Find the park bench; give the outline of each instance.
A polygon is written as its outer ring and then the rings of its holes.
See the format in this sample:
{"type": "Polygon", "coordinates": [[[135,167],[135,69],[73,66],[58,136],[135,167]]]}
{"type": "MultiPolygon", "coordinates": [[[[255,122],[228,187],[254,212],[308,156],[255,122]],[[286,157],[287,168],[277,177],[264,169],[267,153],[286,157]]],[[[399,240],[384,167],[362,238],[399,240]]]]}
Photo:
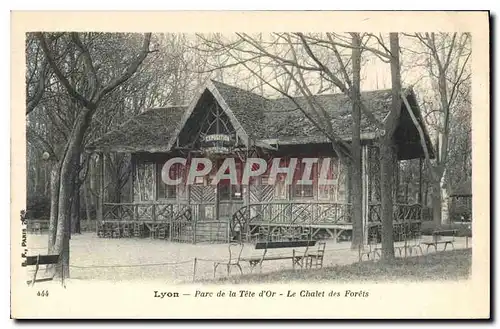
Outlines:
{"type": "Polygon", "coordinates": [[[443,251],[446,250],[447,245],[451,245],[454,250],[455,235],[456,237],[457,230],[455,229],[450,229],[448,230],[437,230],[433,231],[432,236],[432,241],[428,241],[422,242],[422,244],[427,246],[426,251],[428,253],[430,246],[434,247],[436,252],[437,252],[437,247],[440,243],[444,245],[444,247],[443,251]],[[443,240],[443,237],[447,237],[445,238],[443,240]]]}
{"type": "Polygon", "coordinates": [[[323,262],[326,244],[325,242],[318,242],[318,249],[316,252],[308,253],[309,247],[315,246],[317,242],[316,240],[293,240],[291,241],[281,241],[259,242],[255,244],[255,250],[264,250],[263,254],[260,256],[242,258],[241,256],[244,245],[242,242],[233,242],[229,243],[229,258],[227,261],[217,262],[214,263],[214,277],[215,279],[217,268],[220,266],[225,266],[229,277],[232,267],[237,267],[242,275],[243,273],[240,262],[248,262],[250,266],[251,272],[259,264],[261,270],[263,261],[284,260],[292,259],[292,265],[293,269],[297,265],[303,268],[312,268],[313,264],[318,268],[323,267],[323,262]],[[301,248],[305,247],[306,249],[303,253],[299,253],[294,249],[292,251],[292,255],[276,255],[266,256],[268,248],[269,249],[294,248],[301,248]]]}
{"type": "MultiPolygon", "coordinates": [[[[57,264],[59,261],[59,255],[54,254],[52,255],[43,255],[31,256],[27,256],[25,262],[21,263],[23,267],[31,266],[35,266],[34,274],[32,280],[28,281],[27,283],[32,286],[37,282],[51,281],[54,277],[47,278],[37,279],[38,270],[40,265],[48,265],[57,264]]],[[[62,278],[62,282],[64,286],[64,278],[62,278]]]]}
{"type": "MultiPolygon", "coordinates": [[[[255,243],[255,250],[264,250],[263,254],[260,256],[241,258],[241,261],[249,263],[251,272],[258,264],[262,270],[262,264],[264,261],[287,260],[291,260],[293,269],[297,265],[301,267],[301,268],[307,265],[309,255],[308,254],[308,248],[316,245],[317,241],[315,240],[294,240],[290,241],[282,241],[260,242],[255,243]],[[299,253],[294,249],[292,251],[292,255],[266,255],[269,249],[302,248],[306,248],[305,252],[299,253]],[[306,264],[304,264],[304,260],[306,260],[306,264]]],[[[322,244],[319,252],[310,257],[317,259],[317,263],[322,265],[324,252],[324,244],[322,244]]],[[[312,261],[310,263],[312,267],[312,261]]]]}

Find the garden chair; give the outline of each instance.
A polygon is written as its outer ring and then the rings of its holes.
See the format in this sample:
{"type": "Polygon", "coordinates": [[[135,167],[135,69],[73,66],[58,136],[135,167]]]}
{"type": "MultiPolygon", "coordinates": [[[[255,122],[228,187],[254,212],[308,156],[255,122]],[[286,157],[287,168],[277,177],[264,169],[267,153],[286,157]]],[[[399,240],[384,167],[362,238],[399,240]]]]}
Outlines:
{"type": "Polygon", "coordinates": [[[121,233],[119,224],[115,224],[112,230],[112,238],[121,238],[121,233]]]}
{"type": "Polygon", "coordinates": [[[166,230],[163,226],[162,228],[159,228],[157,232],[157,238],[160,239],[165,239],[166,237],[166,230]]]}
{"type": "Polygon", "coordinates": [[[281,228],[275,228],[271,230],[270,235],[270,241],[281,241],[282,237],[282,233],[280,229],[281,228]]]}
{"type": "Polygon", "coordinates": [[[306,264],[306,268],[312,269],[313,263],[314,263],[315,268],[321,268],[323,267],[323,263],[326,246],[326,242],[322,241],[323,242],[318,242],[318,248],[316,252],[311,253],[307,254],[306,264]]]}
{"type": "Polygon", "coordinates": [[[232,242],[228,244],[229,256],[229,257],[228,261],[220,262],[215,262],[214,265],[214,277],[215,279],[217,268],[221,265],[226,266],[227,270],[227,275],[229,276],[231,272],[231,267],[235,266],[239,269],[241,274],[243,274],[243,272],[240,264],[240,260],[244,245],[241,241],[239,242],[232,242]]]}
{"type": "Polygon", "coordinates": [[[122,236],[126,238],[130,237],[131,235],[130,229],[130,225],[127,223],[126,222],[123,226],[122,236]]]}
{"type": "Polygon", "coordinates": [[[111,238],[112,236],[112,230],[111,228],[108,224],[104,224],[104,237],[107,238],[111,238]]]}
{"type": "Polygon", "coordinates": [[[268,240],[269,235],[269,231],[267,227],[260,226],[259,229],[259,240],[266,241],[268,240]]]}
{"type": "Polygon", "coordinates": [[[400,257],[405,256],[406,258],[408,247],[408,236],[406,231],[405,224],[403,221],[402,223],[396,224],[394,227],[394,235],[395,247],[394,245],[395,253],[397,251],[400,257]]]}
{"type": "Polygon", "coordinates": [[[414,223],[410,223],[410,229],[408,239],[408,246],[411,257],[414,249],[417,256],[419,251],[422,256],[423,254],[423,250],[421,244],[422,237],[422,233],[420,229],[420,223],[418,222],[412,222],[414,223]]]}
{"type": "Polygon", "coordinates": [[[300,235],[302,240],[308,240],[312,239],[311,235],[311,231],[309,227],[303,227],[300,235]]]}
{"type": "Polygon", "coordinates": [[[99,238],[103,238],[105,234],[104,231],[104,225],[101,223],[99,223],[97,229],[97,235],[99,238]]]}
{"type": "Polygon", "coordinates": [[[133,233],[134,237],[142,237],[142,225],[138,223],[134,223],[133,228],[133,233]]]}
{"type": "Polygon", "coordinates": [[[158,227],[156,225],[152,224],[149,232],[150,234],[150,238],[152,239],[156,239],[157,237],[158,231],[158,227]]]}
{"type": "Polygon", "coordinates": [[[359,254],[359,261],[363,261],[363,256],[366,256],[369,261],[370,259],[375,260],[378,255],[379,259],[381,255],[381,246],[379,242],[379,232],[380,228],[381,227],[377,226],[371,230],[368,239],[368,244],[367,248],[363,247],[363,249],[360,249],[359,254]]]}

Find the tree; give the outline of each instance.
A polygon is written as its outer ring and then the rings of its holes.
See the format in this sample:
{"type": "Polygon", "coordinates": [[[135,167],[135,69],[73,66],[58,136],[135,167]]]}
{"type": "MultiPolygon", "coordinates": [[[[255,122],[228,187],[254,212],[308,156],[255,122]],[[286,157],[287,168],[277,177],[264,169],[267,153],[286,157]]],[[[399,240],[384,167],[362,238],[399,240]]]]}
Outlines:
{"type": "MultiPolygon", "coordinates": [[[[448,213],[448,200],[446,182],[450,149],[450,139],[452,139],[452,126],[453,116],[458,114],[458,110],[464,107],[464,102],[468,104],[468,92],[470,79],[469,60],[471,55],[470,44],[470,35],[466,33],[459,34],[455,33],[417,33],[405,35],[417,41],[423,50],[418,49],[424,56],[422,65],[428,73],[433,93],[428,101],[423,103],[430,106],[426,109],[426,122],[435,130],[435,142],[436,158],[432,162],[427,151],[426,158],[426,163],[429,169],[432,187],[432,200],[433,218],[437,226],[449,222],[448,213]]],[[[469,104],[465,105],[470,108],[469,104]]]]}
{"type": "Polygon", "coordinates": [[[401,76],[399,56],[400,49],[399,46],[399,38],[398,33],[390,33],[390,58],[392,90],[391,107],[390,113],[385,123],[384,134],[380,142],[380,162],[381,184],[381,194],[382,198],[381,203],[382,233],[382,259],[387,260],[394,258],[393,219],[394,184],[393,179],[395,170],[394,165],[396,161],[397,155],[396,145],[393,136],[398,124],[401,111],[401,76]]]}
{"type": "MultiPolygon", "coordinates": [[[[352,170],[351,177],[352,190],[353,228],[352,248],[357,249],[363,242],[362,205],[361,150],[360,143],[360,121],[362,112],[379,129],[385,128],[362,103],[360,93],[360,84],[361,54],[364,49],[388,60],[388,53],[367,46],[367,40],[363,43],[361,36],[357,33],[351,33],[347,36],[340,36],[332,33],[320,34],[289,33],[274,33],[269,38],[255,37],[242,33],[237,33],[237,40],[224,40],[219,34],[209,38],[199,36],[203,43],[214,56],[227,56],[233,59],[221,67],[216,65],[216,69],[231,68],[238,65],[244,67],[265,84],[282,96],[289,98],[319,130],[325,133],[338,157],[350,164],[352,170]],[[329,115],[313,95],[328,89],[332,90],[338,89],[352,101],[352,142],[349,146],[341,140],[332,127],[329,115]],[[289,85],[280,84],[281,79],[290,80],[297,90],[297,94],[306,99],[307,108],[303,108],[294,99],[295,95],[290,92],[289,85]],[[341,52],[344,48],[351,51],[352,72],[347,71],[349,66],[341,52]],[[312,92],[312,87],[319,81],[318,92],[312,92]],[[265,75],[262,71],[270,71],[275,72],[274,76],[265,75]],[[266,69],[262,70],[263,61],[266,69]]],[[[368,40],[372,38],[371,34],[366,36],[368,40]]]]}
{"type": "MultiPolygon", "coordinates": [[[[359,33],[351,33],[352,37],[352,76],[353,76],[351,89],[352,93],[351,99],[352,105],[352,121],[351,134],[352,138],[351,149],[352,158],[351,161],[352,175],[351,179],[352,183],[352,201],[353,207],[352,211],[353,215],[353,227],[352,248],[356,249],[363,245],[363,233],[362,210],[363,201],[362,198],[362,189],[363,185],[362,174],[361,143],[361,105],[360,107],[361,99],[360,87],[361,81],[361,39],[359,33]]],[[[347,82],[348,80],[346,75],[347,82]]]]}
{"type": "MultiPolygon", "coordinates": [[[[65,39],[68,48],[72,47],[76,50],[81,61],[76,62],[83,72],[82,79],[72,82],[72,76],[64,62],[58,59],[60,55],[52,37],[40,32],[36,35],[48,64],[67,94],[72,100],[78,109],[75,120],[61,156],[54,170],[54,191],[52,202],[57,203],[57,208],[50,209],[57,213],[50,216],[57,219],[55,238],[50,252],[61,254],[65,271],[64,275],[69,277],[69,243],[71,210],[73,202],[76,180],[81,159],[82,147],[85,135],[91,125],[93,116],[106,96],[133,76],[149,53],[149,46],[152,34],[145,34],[139,54],[128,63],[119,74],[115,76],[110,75],[104,76],[98,74],[105,65],[105,61],[97,63],[93,60],[92,52],[99,49],[104,44],[98,44],[104,39],[96,38],[91,34],[85,34],[86,40],[78,33],[63,34],[58,36],[65,39]]],[[[109,47],[109,43],[104,45],[109,47]]]]}
{"type": "MultiPolygon", "coordinates": [[[[183,105],[192,95],[197,87],[196,81],[200,76],[194,69],[201,67],[203,63],[199,56],[189,49],[189,38],[180,34],[153,34],[150,42],[155,45],[155,51],[150,53],[133,76],[105,97],[100,105],[101,110],[97,110],[93,116],[90,126],[85,133],[82,150],[91,142],[147,108],[171,105],[183,105]]],[[[30,200],[36,201],[37,196],[50,195],[50,173],[53,172],[53,191],[58,193],[58,165],[67,140],[79,111],[78,107],[55,77],[47,64],[45,88],[35,108],[27,114],[28,164],[28,188],[30,200]],[[44,153],[50,154],[48,160],[41,160],[44,153]]],[[[88,221],[95,218],[98,197],[112,201],[131,195],[122,191],[130,187],[130,158],[127,154],[113,153],[106,154],[105,195],[99,195],[98,182],[98,158],[83,151],[76,177],[71,220],[71,234],[79,233],[80,213],[85,213],[88,221]],[[82,207],[76,211],[79,199],[82,207]]],[[[88,48],[103,80],[113,77],[116,71],[124,69],[124,58],[129,59],[134,58],[141,39],[135,34],[117,34],[87,33],[80,36],[88,48]]],[[[46,34],[51,41],[57,62],[63,67],[70,83],[82,88],[87,77],[81,68],[82,58],[81,53],[67,33],[46,34]]],[[[27,35],[27,86],[29,81],[30,87],[27,91],[34,94],[37,84],[38,71],[33,72],[45,58],[36,36],[32,33],[27,35]]],[[[52,199],[52,216],[50,222],[53,228],[57,223],[57,194],[52,199]]],[[[49,237],[49,246],[53,246],[56,232],[55,227],[49,237]]]]}

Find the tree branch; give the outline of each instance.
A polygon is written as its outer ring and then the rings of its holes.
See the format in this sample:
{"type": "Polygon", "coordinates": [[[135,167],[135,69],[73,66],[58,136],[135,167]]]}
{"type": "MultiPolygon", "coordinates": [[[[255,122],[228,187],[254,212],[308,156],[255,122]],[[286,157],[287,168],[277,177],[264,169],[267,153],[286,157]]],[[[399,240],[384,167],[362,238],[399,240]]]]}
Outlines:
{"type": "MultiPolygon", "coordinates": [[[[337,87],[347,96],[352,100],[352,96],[349,89],[343,84],[341,80],[336,77],[333,73],[320,62],[314,54],[309,46],[302,33],[298,33],[299,37],[300,37],[305,49],[308,54],[323,70],[337,87]]],[[[376,119],[374,115],[366,108],[363,102],[360,102],[361,109],[370,122],[375,125],[379,129],[385,129],[384,125],[376,119]]],[[[353,48],[358,48],[357,46],[353,48]]]]}
{"type": "Polygon", "coordinates": [[[44,34],[38,31],[35,35],[36,35],[40,42],[40,44],[47,60],[55,74],[70,96],[80,103],[85,107],[90,109],[94,109],[97,107],[92,103],[79,93],[73,87],[68,80],[64,75],[60,69],[52,56],[51,52],[47,44],[44,34]]]}
{"type": "Polygon", "coordinates": [[[137,70],[147,56],[149,52],[149,48],[151,37],[151,33],[146,33],[144,39],[142,46],[141,52],[133,62],[129,66],[123,74],[119,77],[113,80],[106,86],[97,93],[95,97],[94,103],[99,103],[102,99],[105,96],[112,91],[121,84],[127,81],[137,70]]]}
{"type": "Polygon", "coordinates": [[[39,71],[39,78],[35,93],[32,97],[28,97],[28,93],[26,96],[26,115],[33,111],[40,102],[43,96],[45,90],[46,84],[46,75],[48,72],[48,63],[45,57],[41,64],[39,71]]]}
{"type": "Polygon", "coordinates": [[[72,31],[71,36],[73,41],[80,50],[82,54],[84,61],[85,65],[90,72],[90,77],[91,95],[90,99],[94,99],[95,95],[100,88],[100,84],[95,67],[94,67],[92,59],[88,48],[84,46],[79,37],[79,33],[73,32],[72,31]]]}

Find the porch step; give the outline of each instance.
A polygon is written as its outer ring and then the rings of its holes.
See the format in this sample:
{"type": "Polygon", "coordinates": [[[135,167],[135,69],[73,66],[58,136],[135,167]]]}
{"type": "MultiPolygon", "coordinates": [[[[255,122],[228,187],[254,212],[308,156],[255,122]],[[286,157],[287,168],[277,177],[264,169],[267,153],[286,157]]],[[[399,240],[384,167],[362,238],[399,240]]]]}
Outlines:
{"type": "Polygon", "coordinates": [[[223,222],[218,223],[216,222],[197,222],[196,225],[196,242],[210,242],[227,241],[227,223],[223,222]]]}
{"type": "Polygon", "coordinates": [[[193,243],[196,242],[220,242],[227,241],[227,223],[209,222],[199,222],[195,224],[194,228],[193,225],[186,225],[181,227],[177,230],[174,230],[171,235],[172,241],[187,242],[193,243]]]}

